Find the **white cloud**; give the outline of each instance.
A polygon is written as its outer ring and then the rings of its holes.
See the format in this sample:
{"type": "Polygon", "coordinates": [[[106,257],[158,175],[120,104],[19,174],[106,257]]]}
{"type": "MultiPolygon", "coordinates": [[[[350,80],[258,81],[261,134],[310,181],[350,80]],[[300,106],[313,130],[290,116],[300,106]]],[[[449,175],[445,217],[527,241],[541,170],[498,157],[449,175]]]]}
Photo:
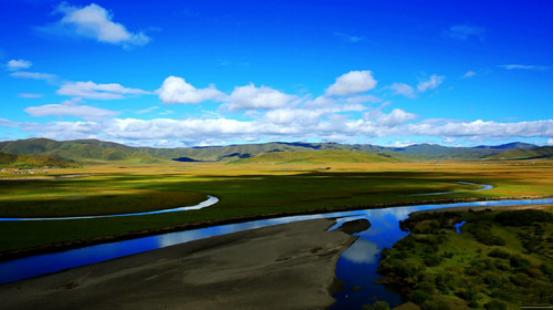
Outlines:
{"type": "Polygon", "coordinates": [[[323,113],[321,110],[297,109],[285,108],[283,109],[278,109],[272,110],[267,112],[265,116],[269,122],[276,124],[289,124],[301,122],[305,124],[312,123],[316,122],[323,113]]]}
{"type": "Polygon", "coordinates": [[[113,137],[119,138],[143,140],[164,138],[183,139],[200,139],[231,136],[238,136],[255,133],[263,133],[262,128],[257,128],[253,122],[241,121],[223,118],[211,119],[189,119],[179,120],[162,118],[160,119],[144,120],[129,118],[124,119],[115,119],[107,127],[106,133],[113,137]]]}
{"type": "Polygon", "coordinates": [[[211,85],[206,88],[196,88],[181,77],[173,76],[169,76],[164,81],[162,85],[157,92],[161,101],[165,103],[179,103],[194,104],[209,100],[220,100],[223,98],[224,94],[215,88],[215,86],[211,85]]]}
{"type": "Polygon", "coordinates": [[[150,38],[141,32],[134,33],[127,30],[124,25],[113,21],[113,17],[111,13],[104,8],[98,5],[93,3],[83,7],[72,6],[62,3],[55,12],[63,14],[62,18],[58,23],[59,27],[76,35],[94,39],[100,42],[123,45],[143,45],[149,42],[150,38]]]}
{"type": "Polygon", "coordinates": [[[23,69],[27,69],[27,68],[31,67],[32,63],[29,61],[21,59],[11,59],[13,60],[9,60],[6,64],[7,69],[11,71],[15,71],[23,69]]]}
{"type": "Polygon", "coordinates": [[[265,117],[256,120],[242,121],[222,117],[205,119],[201,118],[179,119],[157,118],[148,120],[129,118],[112,118],[90,121],[39,123],[17,123],[5,121],[5,125],[0,120],[0,125],[18,127],[26,131],[57,139],[68,138],[83,138],[90,137],[139,145],[157,145],[161,140],[184,141],[191,145],[228,144],[232,141],[266,141],[288,139],[304,140],[308,138],[331,141],[342,140],[346,142],[371,137],[393,136],[426,137],[430,139],[434,137],[445,139],[451,138],[480,139],[531,137],[552,137],[552,120],[506,123],[479,120],[467,122],[445,121],[424,121],[417,123],[412,122],[413,114],[403,111],[393,111],[389,113],[375,113],[362,119],[350,119],[333,113],[326,117],[313,117],[309,115],[301,115],[296,111],[290,115],[280,112],[273,115],[275,123],[270,121],[265,117]],[[304,117],[312,117],[308,123],[304,117]]]}
{"type": "Polygon", "coordinates": [[[10,77],[11,76],[15,78],[28,79],[40,80],[51,81],[56,80],[57,76],[53,74],[37,72],[21,71],[17,71],[10,73],[10,77]]]}
{"type": "Polygon", "coordinates": [[[94,119],[107,117],[111,117],[117,114],[117,112],[79,104],[79,100],[69,100],[59,104],[49,104],[38,106],[34,106],[25,108],[25,111],[32,116],[65,116],[78,117],[86,119],[94,119]]]}
{"type": "Polygon", "coordinates": [[[434,74],[429,77],[429,79],[422,81],[417,85],[417,90],[420,92],[425,92],[425,91],[437,88],[444,80],[444,78],[445,77],[434,74]]]}
{"type": "Polygon", "coordinates": [[[416,118],[416,115],[405,111],[401,109],[395,109],[387,114],[383,113],[379,113],[379,114],[376,120],[378,124],[383,126],[390,127],[399,125],[407,122],[416,118]]]}
{"type": "Polygon", "coordinates": [[[26,93],[20,93],[19,92],[18,97],[22,98],[31,99],[35,99],[43,97],[43,95],[39,93],[30,93],[24,92],[26,93]]]}
{"type": "Polygon", "coordinates": [[[498,67],[500,67],[507,70],[520,70],[539,71],[543,71],[548,69],[550,67],[537,65],[519,64],[505,64],[498,67]]]}
{"type": "Polygon", "coordinates": [[[485,29],[481,27],[471,25],[461,24],[459,25],[453,25],[446,31],[446,35],[451,38],[459,40],[467,40],[471,38],[476,38],[482,40],[484,39],[485,29]]]}
{"type": "Polygon", "coordinates": [[[95,138],[102,139],[110,138],[106,135],[103,133],[104,128],[104,124],[94,121],[76,121],[72,122],[68,121],[58,121],[60,122],[40,123],[23,123],[18,125],[27,132],[37,132],[41,137],[45,137],[59,140],[72,139],[95,138]]]}
{"type": "Polygon", "coordinates": [[[403,83],[393,83],[390,87],[395,95],[401,95],[406,97],[411,98],[415,97],[415,92],[413,87],[407,84],[403,83]]]}
{"type": "Polygon", "coordinates": [[[438,74],[433,74],[426,80],[420,81],[415,89],[411,85],[404,83],[394,83],[389,87],[395,95],[401,95],[410,98],[415,98],[416,94],[416,90],[421,93],[437,88],[445,80],[444,76],[436,75],[438,74]]]}
{"type": "Polygon", "coordinates": [[[360,93],[365,92],[372,89],[376,86],[377,82],[374,78],[371,71],[351,71],[340,76],[336,79],[335,83],[328,87],[325,93],[330,96],[341,96],[352,95],[360,93]]]}
{"type": "Polygon", "coordinates": [[[463,78],[466,79],[473,77],[477,74],[476,72],[472,70],[468,70],[468,71],[464,73],[463,78]]]}
{"type": "Polygon", "coordinates": [[[245,110],[268,109],[274,109],[288,107],[297,104],[300,98],[294,95],[290,95],[275,89],[265,86],[257,87],[252,83],[243,86],[235,87],[231,94],[226,99],[225,107],[231,110],[245,110]]]}
{"type": "Polygon", "coordinates": [[[552,120],[530,121],[507,123],[501,123],[493,121],[476,120],[469,122],[433,122],[429,121],[410,125],[407,129],[409,133],[416,135],[447,136],[451,137],[468,136],[499,137],[543,137],[552,136],[552,120]]]}
{"type": "Polygon", "coordinates": [[[135,88],[128,88],[116,83],[111,83],[101,84],[90,81],[79,81],[75,82],[65,82],[57,91],[58,94],[68,96],[82,98],[107,100],[124,98],[127,95],[133,95],[150,94],[151,92],[135,88]]]}

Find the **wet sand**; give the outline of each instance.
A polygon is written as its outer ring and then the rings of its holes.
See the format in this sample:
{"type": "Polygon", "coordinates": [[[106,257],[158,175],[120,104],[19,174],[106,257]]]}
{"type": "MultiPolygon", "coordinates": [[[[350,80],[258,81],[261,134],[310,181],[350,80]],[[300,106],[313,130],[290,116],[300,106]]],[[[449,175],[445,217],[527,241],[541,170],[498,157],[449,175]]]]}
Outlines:
{"type": "Polygon", "coordinates": [[[335,302],[328,291],[334,280],[336,262],[340,253],[355,239],[341,231],[329,232],[325,230],[334,223],[329,220],[314,220],[252,230],[187,243],[43,277],[0,286],[1,309],[323,309],[335,302]]]}

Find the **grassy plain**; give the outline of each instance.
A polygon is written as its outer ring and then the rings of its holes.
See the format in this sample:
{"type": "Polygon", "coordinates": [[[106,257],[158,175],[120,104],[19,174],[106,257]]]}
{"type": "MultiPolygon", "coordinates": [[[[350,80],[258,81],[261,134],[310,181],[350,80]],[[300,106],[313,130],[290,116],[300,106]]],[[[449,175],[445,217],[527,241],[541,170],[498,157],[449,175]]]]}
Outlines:
{"type": "Polygon", "coordinates": [[[399,290],[407,300],[417,304],[424,309],[453,309],[468,308],[503,309],[519,309],[523,307],[547,307],[552,305],[552,206],[544,206],[524,209],[519,208],[496,210],[431,212],[415,214],[401,224],[403,228],[410,230],[411,234],[399,242],[391,249],[383,252],[379,268],[384,277],[383,282],[399,290]],[[462,221],[466,221],[460,234],[454,233],[453,224],[462,221]]]}
{"type": "Polygon", "coordinates": [[[0,222],[0,253],[20,253],[33,249],[44,249],[56,244],[66,246],[153,232],[277,215],[319,212],[344,209],[367,208],[415,203],[518,197],[543,197],[552,195],[552,161],[538,161],[484,162],[376,162],[372,163],[288,164],[255,163],[251,164],[200,163],[179,163],[144,165],[93,165],[76,168],[50,169],[47,174],[29,176],[0,174],[0,216],[50,216],[118,213],[167,208],[191,204],[203,199],[208,193],[221,199],[217,205],[196,211],[139,217],[47,222],[0,222]],[[462,181],[494,185],[494,190],[478,192],[479,186],[457,184],[462,181]],[[444,195],[420,195],[433,192],[451,192],[444,195]]]}

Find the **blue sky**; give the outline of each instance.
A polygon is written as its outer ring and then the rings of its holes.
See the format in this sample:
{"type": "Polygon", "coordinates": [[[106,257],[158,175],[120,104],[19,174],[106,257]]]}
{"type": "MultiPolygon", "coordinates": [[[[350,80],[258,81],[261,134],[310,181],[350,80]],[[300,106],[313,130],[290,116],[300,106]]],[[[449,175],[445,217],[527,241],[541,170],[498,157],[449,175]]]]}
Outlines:
{"type": "Polygon", "coordinates": [[[0,140],[42,136],[57,139],[95,138],[137,145],[168,146],[224,144],[275,141],[322,141],[400,145],[426,142],[453,145],[497,144],[516,140],[542,144],[552,144],[552,2],[548,1],[304,1],[167,1],[156,3],[122,1],[0,1],[0,61],[3,67],[0,76],[0,140]]]}

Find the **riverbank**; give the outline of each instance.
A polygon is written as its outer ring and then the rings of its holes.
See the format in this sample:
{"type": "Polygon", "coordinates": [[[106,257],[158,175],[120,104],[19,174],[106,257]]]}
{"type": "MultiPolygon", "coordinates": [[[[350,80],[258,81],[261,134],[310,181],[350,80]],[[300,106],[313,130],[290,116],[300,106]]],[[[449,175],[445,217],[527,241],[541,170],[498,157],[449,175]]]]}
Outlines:
{"type": "Polygon", "coordinates": [[[339,231],[325,232],[333,222],[329,220],[314,220],[245,231],[196,241],[55,274],[8,285],[0,286],[0,297],[3,309],[154,309],[210,309],[233,308],[294,309],[312,309],[325,308],[334,302],[328,291],[334,280],[336,262],[341,252],[353,241],[353,237],[339,231]]]}
{"type": "MultiPolygon", "coordinates": [[[[77,239],[60,242],[44,244],[28,248],[24,248],[0,251],[0,262],[35,255],[43,254],[72,249],[109,242],[131,239],[164,233],[195,229],[219,225],[239,223],[250,221],[276,218],[290,216],[298,216],[325,213],[355,211],[357,210],[401,207],[413,205],[456,203],[479,201],[495,201],[515,199],[544,199],[553,197],[551,196],[523,196],[521,197],[502,197],[490,198],[438,199],[428,200],[410,203],[385,203],[367,206],[346,207],[338,209],[330,208],[320,208],[312,211],[284,212],[269,213],[264,215],[244,216],[234,218],[204,221],[200,221],[193,223],[185,223],[127,232],[123,234],[118,234],[98,236],[88,239],[77,239]]],[[[82,220],[80,221],[65,221],[56,222],[56,224],[60,224],[64,223],[72,225],[74,229],[84,230],[79,224],[89,224],[94,221],[82,220]]],[[[29,222],[3,222],[3,226],[18,224],[49,224],[51,223],[29,222]]]]}

